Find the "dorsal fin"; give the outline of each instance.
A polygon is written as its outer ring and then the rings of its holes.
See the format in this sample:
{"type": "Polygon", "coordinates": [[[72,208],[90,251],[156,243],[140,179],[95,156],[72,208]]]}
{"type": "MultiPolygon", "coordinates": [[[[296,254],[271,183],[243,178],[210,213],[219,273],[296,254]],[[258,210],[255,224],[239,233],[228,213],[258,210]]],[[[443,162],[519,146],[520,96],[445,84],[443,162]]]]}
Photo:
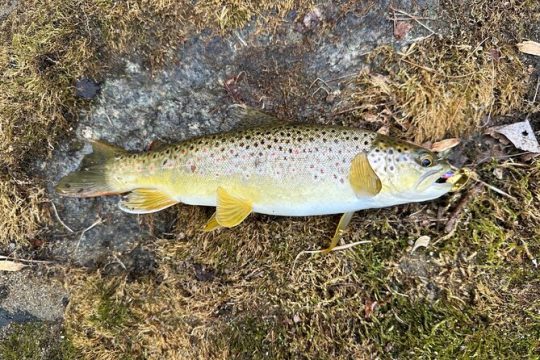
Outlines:
{"type": "Polygon", "coordinates": [[[102,165],[108,160],[118,155],[127,153],[127,151],[121,148],[103,141],[93,140],[95,141],[91,141],[93,152],[85,156],[84,157],[81,163],[81,168],[90,168],[98,165],[102,165]]]}
{"type": "Polygon", "coordinates": [[[232,118],[236,120],[236,125],[232,127],[235,130],[240,130],[261,127],[265,127],[282,125],[290,122],[282,120],[272,115],[266,113],[262,111],[242,104],[235,104],[230,107],[229,114],[232,118]]]}

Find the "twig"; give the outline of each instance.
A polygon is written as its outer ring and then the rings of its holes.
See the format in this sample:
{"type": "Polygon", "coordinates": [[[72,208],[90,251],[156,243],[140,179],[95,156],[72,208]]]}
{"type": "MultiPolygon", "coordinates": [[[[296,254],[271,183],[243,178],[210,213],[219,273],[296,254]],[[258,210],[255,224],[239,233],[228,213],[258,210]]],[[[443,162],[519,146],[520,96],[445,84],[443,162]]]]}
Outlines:
{"type": "Polygon", "coordinates": [[[7,256],[4,256],[0,255],[0,259],[3,260],[12,260],[20,262],[32,263],[36,263],[51,264],[55,262],[51,261],[37,260],[28,259],[24,259],[7,256]]]}
{"type": "Polygon", "coordinates": [[[127,268],[123,262],[116,256],[118,255],[113,254],[113,258],[117,261],[115,262],[118,262],[124,270],[127,270],[127,268]]]}
{"type": "Polygon", "coordinates": [[[470,58],[488,39],[489,38],[486,38],[483,40],[470,52],[465,60],[465,62],[470,59],[470,58]]]}
{"type": "Polygon", "coordinates": [[[474,179],[474,178],[472,179],[483,185],[496,192],[513,200],[517,201],[517,199],[511,195],[499,189],[494,186],[487,183],[479,179],[474,179]]]}
{"type": "Polygon", "coordinates": [[[535,93],[533,97],[533,99],[531,103],[532,104],[534,104],[536,101],[540,86],[540,77],[539,75],[536,88],[535,93]]]}
{"type": "Polygon", "coordinates": [[[405,62],[409,64],[420,68],[432,73],[439,74],[436,70],[420,65],[405,59],[403,56],[400,60],[405,62]]]}
{"type": "Polygon", "coordinates": [[[51,202],[55,215],[57,219],[63,227],[67,229],[69,232],[74,233],[74,231],[68,226],[63,222],[59,215],[55,205],[54,202],[51,202]]]}
{"type": "Polygon", "coordinates": [[[75,251],[77,251],[84,235],[85,233],[93,228],[98,225],[104,222],[103,221],[100,217],[98,220],[97,220],[91,225],[82,231],[81,233],[75,249],[75,251]]]}
{"type": "MultiPolygon", "coordinates": [[[[431,32],[431,34],[439,35],[439,34],[426,25],[420,21],[419,22],[419,18],[406,12],[402,10],[396,9],[392,7],[391,6],[391,10],[395,12],[393,13],[397,12],[408,17],[409,17],[427,30],[431,32]]],[[[394,13],[394,17],[396,17],[395,15],[394,13]]]]}

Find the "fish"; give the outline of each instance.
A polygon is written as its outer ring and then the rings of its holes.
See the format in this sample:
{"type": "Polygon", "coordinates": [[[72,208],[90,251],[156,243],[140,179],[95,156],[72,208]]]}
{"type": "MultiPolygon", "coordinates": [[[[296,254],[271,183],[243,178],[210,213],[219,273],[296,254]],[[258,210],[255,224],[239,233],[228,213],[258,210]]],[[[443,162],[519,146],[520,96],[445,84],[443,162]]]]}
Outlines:
{"type": "Polygon", "coordinates": [[[130,152],[102,141],[92,141],[92,152],[83,158],[79,169],[62,178],[55,188],[59,195],[71,197],[90,197],[124,194],[119,203],[120,210],[134,214],[145,214],[159,211],[179,203],[217,208],[202,230],[207,231],[238,226],[252,213],[280,216],[311,216],[343,214],[325,254],[335,248],[356,211],[436,199],[451,191],[455,173],[448,161],[427,149],[415,144],[367,130],[341,126],[284,122],[265,115],[272,122],[192,138],[145,152],[130,152]]]}

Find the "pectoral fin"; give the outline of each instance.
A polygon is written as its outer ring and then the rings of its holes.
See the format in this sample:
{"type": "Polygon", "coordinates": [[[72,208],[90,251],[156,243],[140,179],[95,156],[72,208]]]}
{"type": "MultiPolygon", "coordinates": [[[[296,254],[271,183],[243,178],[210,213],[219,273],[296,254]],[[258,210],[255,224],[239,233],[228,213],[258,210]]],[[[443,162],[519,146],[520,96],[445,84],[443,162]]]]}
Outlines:
{"type": "Polygon", "coordinates": [[[217,202],[217,207],[215,217],[216,222],[220,225],[226,227],[233,227],[241,223],[252,211],[252,204],[248,201],[231,195],[222,188],[218,186],[217,193],[218,197],[217,202]]]}
{"type": "Polygon", "coordinates": [[[347,212],[342,215],[339,222],[334,235],[328,248],[323,250],[321,253],[326,254],[332,251],[337,245],[340,239],[346,228],[349,224],[354,214],[354,212],[347,212]]]}
{"type": "Polygon", "coordinates": [[[217,222],[216,217],[216,213],[214,213],[208,221],[205,226],[204,225],[203,231],[208,232],[212,231],[221,227],[221,225],[217,222]]]}
{"type": "Polygon", "coordinates": [[[360,153],[352,160],[349,176],[350,183],[357,196],[361,197],[363,196],[367,196],[371,197],[377,195],[380,191],[382,187],[382,183],[370,164],[367,155],[364,153],[360,153]]]}
{"type": "Polygon", "coordinates": [[[136,214],[143,214],[156,212],[176,204],[179,202],[170,198],[167,194],[155,189],[135,189],[126,196],[119,204],[120,209],[126,212],[136,214]]]}

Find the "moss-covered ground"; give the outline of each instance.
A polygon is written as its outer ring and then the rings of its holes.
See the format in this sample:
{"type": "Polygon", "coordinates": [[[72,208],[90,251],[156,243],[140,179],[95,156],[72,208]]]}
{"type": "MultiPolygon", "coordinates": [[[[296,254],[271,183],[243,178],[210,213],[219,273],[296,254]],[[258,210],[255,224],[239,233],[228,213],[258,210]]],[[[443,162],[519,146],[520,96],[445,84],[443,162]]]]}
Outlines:
{"type": "MultiPolygon", "coordinates": [[[[209,234],[199,232],[211,210],[180,205],[173,234],[146,243],[143,249],[155,256],[155,266],[135,274],[126,270],[87,269],[68,264],[58,264],[70,296],[62,332],[42,324],[14,325],[0,343],[0,359],[66,358],[109,359],[277,358],[341,359],[384,358],[540,358],[540,161],[518,157],[512,147],[480,137],[487,125],[515,121],[530,113],[534,128],[539,129],[539,99],[534,97],[539,68],[517,52],[516,43],[535,35],[540,21],[540,3],[534,1],[442,0],[441,13],[450,28],[443,37],[433,36],[399,52],[383,46],[369,55],[373,68],[352,76],[357,92],[343,94],[356,105],[332,120],[340,123],[388,126],[391,134],[420,142],[452,136],[464,137],[466,145],[457,150],[467,156],[466,166],[477,172],[484,181],[510,195],[505,196],[473,181],[459,192],[435,202],[357,213],[344,240],[371,242],[326,256],[298,255],[302,250],[324,248],[338,219],[330,216],[298,219],[252,216],[238,228],[209,234]],[[410,252],[419,236],[430,236],[430,246],[410,252]]],[[[76,96],[75,80],[85,77],[101,80],[114,73],[117,59],[135,53],[143,57],[150,69],[162,69],[184,40],[208,27],[215,34],[225,34],[257,17],[269,33],[291,9],[302,15],[314,6],[310,1],[272,1],[262,5],[242,0],[193,2],[189,1],[21,1],[0,24],[0,244],[15,243],[21,254],[35,255],[34,240],[44,238],[55,217],[40,180],[33,175],[30,164],[34,158],[46,158],[63,137],[72,136],[81,110],[90,105],[76,96]]],[[[338,9],[347,12],[347,1],[338,9]]]]}

